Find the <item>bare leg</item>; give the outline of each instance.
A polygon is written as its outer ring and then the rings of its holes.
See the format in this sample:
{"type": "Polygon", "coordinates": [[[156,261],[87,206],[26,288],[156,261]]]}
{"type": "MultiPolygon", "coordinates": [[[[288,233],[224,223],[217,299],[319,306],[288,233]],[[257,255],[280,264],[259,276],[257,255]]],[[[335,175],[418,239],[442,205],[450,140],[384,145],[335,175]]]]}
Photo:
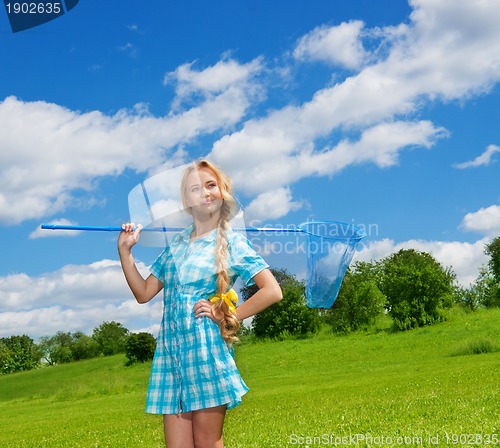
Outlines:
{"type": "Polygon", "coordinates": [[[163,415],[165,442],[167,448],[194,448],[193,427],[193,415],[191,411],[186,413],[163,415]]]}
{"type": "Polygon", "coordinates": [[[193,428],[194,444],[195,448],[223,448],[223,442],[222,435],[226,409],[226,405],[195,411],[193,411],[192,428],[193,428]]]}

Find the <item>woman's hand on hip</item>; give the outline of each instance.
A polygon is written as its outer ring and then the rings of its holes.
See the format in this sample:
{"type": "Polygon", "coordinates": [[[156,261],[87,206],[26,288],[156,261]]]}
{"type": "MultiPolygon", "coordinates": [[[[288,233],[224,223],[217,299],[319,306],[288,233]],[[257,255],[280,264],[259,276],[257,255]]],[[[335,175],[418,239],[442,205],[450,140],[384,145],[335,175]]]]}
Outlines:
{"type": "Polygon", "coordinates": [[[193,309],[196,318],[207,317],[219,325],[221,319],[216,317],[214,314],[214,311],[212,303],[209,300],[203,299],[196,302],[193,309]]]}

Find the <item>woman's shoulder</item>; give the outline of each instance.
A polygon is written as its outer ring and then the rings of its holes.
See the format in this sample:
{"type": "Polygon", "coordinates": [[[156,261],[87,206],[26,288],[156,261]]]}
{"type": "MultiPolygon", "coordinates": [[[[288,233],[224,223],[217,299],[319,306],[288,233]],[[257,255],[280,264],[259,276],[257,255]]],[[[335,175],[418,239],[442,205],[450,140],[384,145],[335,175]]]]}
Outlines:
{"type": "Polygon", "coordinates": [[[244,233],[237,231],[228,231],[228,245],[230,253],[234,256],[238,254],[240,256],[244,254],[254,253],[255,251],[250,240],[246,236],[244,233]]]}
{"type": "Polygon", "coordinates": [[[231,244],[250,244],[248,239],[247,238],[242,232],[233,230],[234,229],[230,229],[227,234],[228,236],[228,242],[231,244]]]}

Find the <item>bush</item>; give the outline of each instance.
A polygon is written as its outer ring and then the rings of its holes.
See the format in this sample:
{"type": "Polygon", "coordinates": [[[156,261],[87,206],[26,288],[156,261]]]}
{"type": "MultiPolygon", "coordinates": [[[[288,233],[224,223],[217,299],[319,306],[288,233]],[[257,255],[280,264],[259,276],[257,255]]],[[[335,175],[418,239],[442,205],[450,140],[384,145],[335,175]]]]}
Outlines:
{"type": "Polygon", "coordinates": [[[491,272],[486,268],[484,267],[480,269],[480,274],[473,284],[466,288],[457,287],[455,298],[455,302],[467,309],[473,311],[482,306],[488,308],[500,306],[500,286],[495,279],[491,272]]]}
{"type": "Polygon", "coordinates": [[[339,295],[332,308],[328,310],[325,317],[325,321],[330,324],[335,332],[341,332],[345,333],[369,326],[375,323],[378,316],[383,312],[386,299],[384,295],[379,289],[377,285],[377,265],[373,264],[358,262],[351,268],[347,272],[342,284],[339,295]]]}
{"type": "Polygon", "coordinates": [[[462,307],[467,311],[475,311],[480,307],[481,303],[481,299],[480,292],[474,284],[466,288],[460,286],[456,286],[453,297],[454,302],[462,307]]]}
{"type": "Polygon", "coordinates": [[[497,283],[500,283],[500,237],[495,237],[490,243],[486,245],[485,250],[485,254],[490,257],[488,265],[493,277],[497,283]]]}
{"type": "Polygon", "coordinates": [[[72,335],[72,343],[71,347],[72,359],[75,361],[97,357],[99,354],[99,347],[95,340],[81,332],[77,332],[72,335]]]}
{"type": "MultiPolygon", "coordinates": [[[[266,309],[255,316],[253,320],[253,332],[256,337],[263,338],[267,338],[285,339],[289,337],[303,337],[310,333],[317,332],[321,324],[317,310],[308,308],[306,304],[305,295],[305,285],[284,269],[278,270],[272,269],[271,271],[280,285],[283,295],[283,299],[279,302],[266,309]]],[[[241,292],[244,300],[246,300],[254,294],[258,288],[254,285],[252,286],[243,288],[241,292]]]]}
{"type": "Polygon", "coordinates": [[[490,243],[486,245],[485,254],[489,256],[488,269],[486,272],[482,271],[478,280],[480,283],[482,279],[485,283],[485,293],[483,297],[482,304],[487,307],[500,307],[500,237],[495,237],[490,243]]]}
{"type": "Polygon", "coordinates": [[[442,319],[440,309],[452,307],[454,289],[453,284],[455,276],[450,270],[442,267],[430,254],[410,249],[404,249],[382,260],[382,273],[378,287],[387,298],[387,309],[394,322],[395,330],[405,330],[431,324],[442,319]]]}
{"type": "Polygon", "coordinates": [[[114,355],[120,353],[124,353],[126,341],[130,331],[127,329],[120,323],[112,321],[113,322],[105,322],[93,330],[92,338],[97,344],[101,353],[102,353],[106,356],[114,355]]]}
{"type": "Polygon", "coordinates": [[[32,339],[28,335],[12,336],[8,338],[0,338],[0,372],[3,374],[29,370],[38,367],[39,364],[40,354],[36,345],[32,339]]]}
{"type": "Polygon", "coordinates": [[[133,333],[129,335],[126,341],[126,352],[127,361],[126,365],[131,365],[137,362],[145,362],[153,359],[156,346],[156,341],[153,335],[149,333],[142,332],[140,333],[133,333]]]}

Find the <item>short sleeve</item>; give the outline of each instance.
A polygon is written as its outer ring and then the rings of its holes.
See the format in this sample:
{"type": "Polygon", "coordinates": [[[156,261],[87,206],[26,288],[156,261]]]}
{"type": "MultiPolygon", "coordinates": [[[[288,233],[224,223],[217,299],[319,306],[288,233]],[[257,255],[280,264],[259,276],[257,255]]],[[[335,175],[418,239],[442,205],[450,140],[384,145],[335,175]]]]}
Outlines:
{"type": "Polygon", "coordinates": [[[164,250],[157,258],[151,266],[150,269],[151,274],[164,283],[165,282],[165,278],[166,256],[166,251],[164,250]]]}
{"type": "Polygon", "coordinates": [[[253,284],[253,277],[263,270],[269,267],[267,263],[263,259],[252,247],[250,242],[242,235],[235,232],[230,240],[229,247],[230,260],[229,265],[229,269],[233,271],[236,275],[240,276],[246,285],[249,286],[253,284]]]}

